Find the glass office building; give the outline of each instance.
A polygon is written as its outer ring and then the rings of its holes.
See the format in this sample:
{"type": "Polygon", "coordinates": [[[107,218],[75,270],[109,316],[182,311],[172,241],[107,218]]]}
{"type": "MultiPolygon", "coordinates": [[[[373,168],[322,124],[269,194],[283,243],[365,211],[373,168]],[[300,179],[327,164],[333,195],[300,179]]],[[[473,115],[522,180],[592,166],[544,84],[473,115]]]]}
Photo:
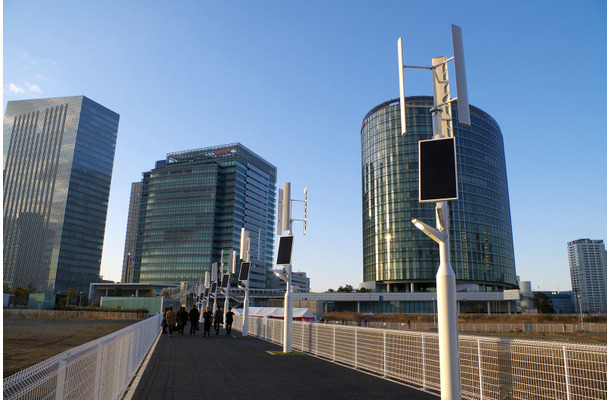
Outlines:
{"type": "Polygon", "coordinates": [[[137,232],[141,200],[142,186],[142,182],[134,182],[131,187],[131,191],[128,215],[124,252],[122,275],[121,282],[126,283],[133,283],[133,268],[135,261],[135,253],[137,238],[137,232]]]}
{"type": "Polygon", "coordinates": [[[237,143],[168,154],[165,160],[157,161],[155,169],[143,174],[141,199],[133,276],[133,282],[158,283],[203,282],[206,271],[211,271],[211,263],[222,261],[226,271],[232,249],[239,253],[242,226],[250,232],[251,248],[250,258],[252,263],[250,279],[250,286],[254,288],[267,287],[273,260],[273,254],[276,190],[276,168],[241,144],[237,143]]]}
{"type": "MultiPolygon", "coordinates": [[[[414,292],[435,290],[435,278],[439,263],[438,244],[416,228],[410,220],[416,218],[435,227],[435,203],[419,203],[418,141],[433,138],[430,110],[433,104],[431,97],[408,97],[406,101],[407,135],[401,138],[399,104],[397,99],[378,105],[365,116],[361,127],[362,157],[363,228],[363,275],[366,286],[384,291],[414,292]]],[[[449,202],[451,219],[450,234],[450,255],[459,291],[493,291],[516,286],[516,279],[510,209],[502,133],[496,121],[483,111],[471,105],[471,127],[460,125],[457,121],[457,109],[453,110],[453,124],[456,141],[459,200],[449,202]]]]}
{"type": "Polygon", "coordinates": [[[119,115],[83,96],[9,101],[5,112],[3,152],[4,160],[3,279],[8,285],[26,287],[31,281],[39,292],[56,293],[71,289],[88,292],[90,283],[98,282],[99,276],[110,186],[119,121],[119,115]]]}

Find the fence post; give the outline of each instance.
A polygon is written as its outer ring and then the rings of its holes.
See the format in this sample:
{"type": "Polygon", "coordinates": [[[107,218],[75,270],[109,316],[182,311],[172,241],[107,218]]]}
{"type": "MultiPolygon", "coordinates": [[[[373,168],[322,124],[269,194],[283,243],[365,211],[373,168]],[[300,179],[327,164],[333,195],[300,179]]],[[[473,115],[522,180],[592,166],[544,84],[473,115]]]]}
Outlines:
{"type": "Polygon", "coordinates": [[[423,332],[421,336],[422,338],[422,387],[425,391],[426,387],[426,366],[425,345],[425,338],[423,332]]]}
{"type": "Polygon", "coordinates": [[[572,398],[571,394],[570,381],[568,363],[566,346],[563,346],[564,369],[565,371],[566,388],[567,400],[571,400],[572,398]]]}
{"type": "Polygon", "coordinates": [[[483,384],[483,376],[482,363],[481,346],[480,339],[477,339],[478,364],[479,375],[480,399],[484,400],[483,393],[484,395],[483,384]]]}
{"type": "Polygon", "coordinates": [[[98,342],[97,349],[96,371],[95,375],[94,392],[93,399],[98,400],[101,389],[102,364],[103,358],[103,344],[98,342]]]}
{"type": "Polygon", "coordinates": [[[333,326],[333,361],[336,361],[336,326],[333,326]]]}
{"type": "Polygon", "coordinates": [[[66,378],[67,370],[67,363],[65,360],[61,360],[58,367],[57,384],[55,399],[58,400],[64,400],[64,394],[66,378]]]}
{"type": "Polygon", "coordinates": [[[354,366],[357,370],[358,366],[358,327],[354,328],[354,354],[355,352],[354,359],[354,366]]]}
{"type": "Polygon", "coordinates": [[[116,358],[118,361],[118,365],[116,365],[114,371],[115,371],[114,388],[114,394],[115,394],[114,398],[117,398],[119,394],[119,389],[118,387],[119,383],[119,379],[121,367],[121,356],[123,348],[123,337],[122,337],[118,340],[119,344],[118,356],[117,354],[116,358]]]}
{"type": "Polygon", "coordinates": [[[383,330],[383,377],[387,377],[387,357],[386,338],[386,330],[383,330]]]}

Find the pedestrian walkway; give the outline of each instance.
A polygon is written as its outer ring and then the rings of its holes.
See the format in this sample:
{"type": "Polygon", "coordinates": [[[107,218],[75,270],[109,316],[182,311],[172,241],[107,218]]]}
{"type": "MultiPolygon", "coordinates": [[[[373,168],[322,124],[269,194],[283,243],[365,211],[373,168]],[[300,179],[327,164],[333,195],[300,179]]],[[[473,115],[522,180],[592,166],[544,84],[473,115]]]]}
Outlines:
{"type": "Polygon", "coordinates": [[[188,334],[188,328],[183,336],[174,334],[171,338],[166,335],[161,336],[141,376],[133,395],[133,400],[208,399],[220,400],[225,399],[249,400],[270,399],[302,400],[309,399],[356,399],[395,398],[414,400],[439,400],[436,395],[383,379],[304,354],[283,354],[280,346],[252,337],[242,337],[240,332],[232,332],[232,336],[227,336],[222,329],[219,335],[214,335],[213,329],[210,337],[203,338],[200,330],[195,337],[188,334]],[[268,352],[280,352],[275,355],[268,352]]]}

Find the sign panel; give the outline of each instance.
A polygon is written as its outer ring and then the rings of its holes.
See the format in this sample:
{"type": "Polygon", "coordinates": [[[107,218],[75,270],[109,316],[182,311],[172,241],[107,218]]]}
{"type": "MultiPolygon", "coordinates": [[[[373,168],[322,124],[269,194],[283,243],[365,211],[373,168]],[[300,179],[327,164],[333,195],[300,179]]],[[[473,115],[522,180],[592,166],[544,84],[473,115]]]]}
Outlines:
{"type": "Polygon", "coordinates": [[[457,167],[455,137],[447,138],[427,140],[419,141],[419,202],[432,202],[454,200],[458,200],[457,167]]]}
{"type": "Polygon", "coordinates": [[[280,239],[277,260],[276,265],[291,265],[291,256],[292,252],[293,240],[294,236],[281,236],[280,239]]]}
{"type": "Polygon", "coordinates": [[[227,288],[229,283],[229,274],[224,274],[222,278],[221,284],[221,288],[227,288]]]}
{"type": "Polygon", "coordinates": [[[212,284],[211,292],[212,294],[216,293],[217,289],[217,284],[218,283],[214,282],[212,284]]]}
{"type": "Polygon", "coordinates": [[[240,281],[247,281],[249,277],[250,262],[243,262],[241,265],[241,267],[238,279],[240,281]]]}

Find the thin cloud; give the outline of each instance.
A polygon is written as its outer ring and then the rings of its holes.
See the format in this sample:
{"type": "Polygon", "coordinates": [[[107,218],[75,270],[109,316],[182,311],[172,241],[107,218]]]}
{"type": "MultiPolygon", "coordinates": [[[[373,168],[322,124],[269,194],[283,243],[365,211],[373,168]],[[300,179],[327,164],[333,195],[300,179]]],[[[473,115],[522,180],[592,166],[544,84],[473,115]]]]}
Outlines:
{"type": "Polygon", "coordinates": [[[31,97],[38,96],[43,92],[40,86],[36,84],[28,83],[30,82],[25,82],[23,85],[19,86],[17,84],[11,83],[4,85],[4,90],[5,94],[12,95],[27,95],[31,97]]]}
{"type": "Polygon", "coordinates": [[[7,84],[9,85],[5,85],[6,90],[10,93],[18,94],[25,93],[25,89],[22,88],[12,83],[7,84]]]}
{"type": "Polygon", "coordinates": [[[31,84],[26,82],[26,86],[28,87],[28,92],[31,94],[38,94],[42,93],[42,91],[40,87],[36,84],[31,84]]]}

